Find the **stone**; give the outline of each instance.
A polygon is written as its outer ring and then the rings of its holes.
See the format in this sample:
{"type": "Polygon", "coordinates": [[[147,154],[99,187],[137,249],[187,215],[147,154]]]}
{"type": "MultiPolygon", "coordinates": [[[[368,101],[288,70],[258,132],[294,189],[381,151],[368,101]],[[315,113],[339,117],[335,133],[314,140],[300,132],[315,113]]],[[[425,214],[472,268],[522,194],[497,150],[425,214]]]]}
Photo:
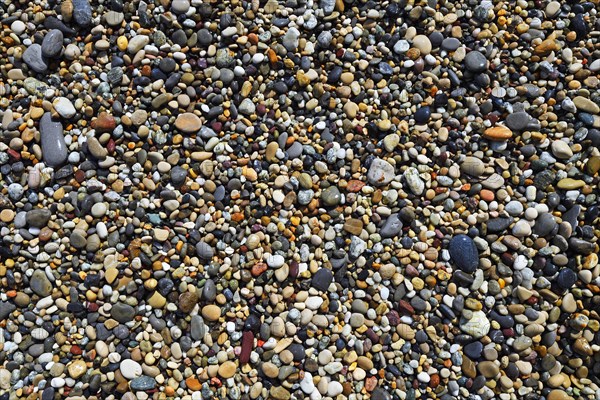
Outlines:
{"type": "Polygon", "coordinates": [[[469,175],[478,177],[484,174],[485,168],[485,164],[480,159],[470,156],[466,156],[461,165],[461,171],[469,175]]]}
{"type": "Polygon", "coordinates": [[[23,53],[22,58],[24,62],[28,65],[31,70],[38,73],[44,73],[48,71],[48,66],[42,54],[42,48],[40,44],[34,43],[27,48],[23,53]]]}
{"type": "Polygon", "coordinates": [[[284,387],[278,386],[272,386],[269,392],[269,394],[273,399],[278,400],[289,400],[291,396],[290,392],[286,389],[284,387]]]}
{"type": "Polygon", "coordinates": [[[464,272],[471,273],[475,272],[479,264],[479,253],[473,240],[465,235],[461,234],[453,237],[449,244],[449,250],[451,258],[455,265],[464,272]]]}
{"type": "Polygon", "coordinates": [[[234,376],[237,370],[237,367],[235,363],[231,361],[227,361],[225,362],[219,366],[218,371],[219,376],[226,379],[230,378],[234,376]]]}
{"type": "Polygon", "coordinates": [[[526,237],[530,235],[531,235],[532,231],[531,226],[528,221],[524,220],[518,220],[514,225],[512,229],[512,234],[516,237],[520,238],[521,237],[526,237]]]}
{"type": "Polygon", "coordinates": [[[537,218],[534,226],[533,233],[540,236],[546,236],[554,230],[557,225],[557,223],[554,217],[551,213],[542,213],[537,218]]]}
{"type": "Polygon", "coordinates": [[[496,141],[503,141],[512,138],[513,134],[511,130],[507,126],[497,125],[496,126],[489,128],[485,130],[483,136],[488,139],[496,141]]]}
{"type": "Polygon", "coordinates": [[[133,321],[136,313],[134,308],[127,304],[121,303],[117,303],[112,306],[110,311],[111,317],[117,321],[124,324],[133,321]]]}
{"type": "MultiPolygon", "coordinates": [[[[18,308],[13,304],[9,302],[1,301],[0,302],[0,321],[7,319],[10,314],[18,308]]],[[[1,369],[0,369],[1,372],[3,370],[1,369]]]]}
{"type": "Polygon", "coordinates": [[[87,26],[91,24],[92,16],[92,9],[90,5],[89,0],[72,0],[73,12],[73,17],[76,23],[81,26],[87,26]]]}
{"type": "Polygon", "coordinates": [[[486,71],[488,68],[488,63],[487,59],[481,52],[477,51],[472,51],[466,54],[464,59],[465,67],[470,71],[476,73],[480,73],[486,71]]]}
{"type": "Polygon", "coordinates": [[[387,218],[379,231],[380,236],[383,238],[390,238],[396,236],[401,232],[402,228],[402,222],[400,219],[399,214],[393,214],[387,218]]]}
{"type": "Polygon", "coordinates": [[[221,308],[216,305],[207,305],[202,308],[202,317],[207,320],[210,321],[216,321],[220,318],[221,314],[221,308]]]}
{"type": "Polygon", "coordinates": [[[470,359],[475,360],[482,356],[483,346],[482,342],[476,341],[478,342],[473,342],[468,344],[463,348],[464,354],[468,356],[470,359]]]}
{"type": "Polygon", "coordinates": [[[551,391],[550,391],[546,398],[548,400],[572,400],[573,398],[567,394],[564,390],[560,389],[555,389],[551,391]]]}
{"type": "Polygon", "coordinates": [[[64,36],[61,30],[55,29],[51,29],[44,37],[43,42],[42,40],[41,50],[43,57],[52,58],[59,56],[63,49],[63,42],[64,36]]]}
{"type": "Polygon", "coordinates": [[[568,268],[562,268],[557,277],[557,283],[561,289],[570,289],[577,281],[577,274],[572,270],[568,268]]]}
{"type": "Polygon", "coordinates": [[[39,228],[44,228],[48,223],[52,217],[52,213],[47,209],[34,209],[26,212],[26,222],[30,227],[39,228]]]}
{"type": "Polygon", "coordinates": [[[320,268],[313,276],[311,282],[311,286],[316,289],[325,292],[327,291],[330,285],[333,280],[333,276],[332,271],[326,268],[320,268]]]}
{"type": "Polygon", "coordinates": [[[593,114],[600,114],[600,106],[591,100],[582,96],[577,96],[572,100],[578,111],[587,112],[593,114]]]}
{"type": "Polygon", "coordinates": [[[175,121],[175,127],[185,133],[193,133],[199,131],[202,126],[202,123],[199,117],[192,113],[186,112],[188,113],[183,113],[179,115],[175,121]]]}
{"type": "Polygon", "coordinates": [[[554,141],[553,141],[551,146],[553,155],[559,159],[564,160],[571,158],[573,155],[573,153],[568,143],[562,140],[556,140],[554,141]]]}
{"type": "Polygon", "coordinates": [[[129,40],[129,42],[127,46],[127,50],[130,54],[134,54],[141,50],[142,49],[150,42],[150,40],[149,36],[145,35],[137,35],[135,36],[129,40]]]}
{"type": "Polygon", "coordinates": [[[497,376],[499,372],[499,367],[495,362],[491,361],[482,361],[477,364],[477,368],[480,373],[485,377],[489,379],[497,376]]]}
{"type": "Polygon", "coordinates": [[[340,203],[341,199],[341,194],[337,186],[331,186],[322,191],[321,195],[321,199],[324,205],[329,207],[336,206],[340,203]]]}
{"type": "Polygon", "coordinates": [[[121,373],[125,379],[131,380],[138,377],[142,376],[143,372],[142,367],[139,363],[130,359],[126,359],[121,361],[120,365],[120,369],[121,373]]]}
{"type": "Polygon", "coordinates": [[[423,35],[418,35],[414,37],[413,42],[413,46],[418,49],[422,55],[426,55],[430,54],[432,49],[432,45],[429,38],[427,36],[423,35]]]}
{"type": "Polygon", "coordinates": [[[386,185],[394,179],[395,175],[395,170],[393,166],[388,162],[379,158],[377,158],[372,161],[367,174],[367,178],[369,183],[375,186],[382,186],[386,185]]]}
{"type": "Polygon", "coordinates": [[[191,312],[199,301],[199,295],[195,292],[183,292],[179,297],[179,307],[181,311],[187,314],[191,312]]]}
{"type": "Polygon", "coordinates": [[[350,218],[350,219],[345,220],[343,229],[347,232],[348,232],[354,235],[360,235],[362,231],[363,227],[363,223],[360,219],[354,218],[350,218]]]}
{"type": "Polygon", "coordinates": [[[176,14],[185,14],[189,11],[190,7],[190,1],[188,0],[173,0],[171,3],[171,10],[176,14]]]}
{"type": "Polygon", "coordinates": [[[129,384],[130,389],[136,391],[148,391],[153,389],[156,387],[156,383],[155,379],[149,376],[141,376],[132,380],[129,384]]]}
{"type": "Polygon", "coordinates": [[[193,315],[190,324],[191,327],[190,334],[193,340],[201,340],[207,332],[207,329],[203,319],[198,315],[193,315]]]}
{"type": "Polygon", "coordinates": [[[479,339],[488,334],[490,330],[491,325],[484,312],[482,311],[473,311],[471,318],[461,317],[460,323],[460,327],[462,331],[472,336],[476,339],[479,339]]]}
{"type": "Polygon", "coordinates": [[[53,286],[43,270],[37,269],[39,270],[35,270],[30,279],[29,283],[30,287],[34,293],[41,297],[45,297],[50,295],[52,291],[53,286]]]}
{"type": "Polygon", "coordinates": [[[76,113],[75,107],[73,105],[70,100],[65,97],[59,97],[53,101],[53,106],[57,113],[62,117],[68,119],[72,118],[76,113]]]}
{"type": "Polygon", "coordinates": [[[51,114],[47,111],[40,120],[40,128],[41,146],[43,159],[46,164],[52,167],[57,167],[62,165],[67,159],[68,153],[63,131],[63,127],[61,123],[52,120],[51,114]]]}
{"type": "Polygon", "coordinates": [[[419,173],[416,168],[410,167],[405,172],[403,176],[410,191],[415,195],[420,196],[423,192],[425,188],[425,184],[419,175],[419,173]]]}
{"type": "Polygon", "coordinates": [[[79,359],[74,361],[67,366],[68,373],[71,378],[73,379],[77,379],[83,376],[87,371],[87,366],[85,362],[83,360],[79,359]]]}

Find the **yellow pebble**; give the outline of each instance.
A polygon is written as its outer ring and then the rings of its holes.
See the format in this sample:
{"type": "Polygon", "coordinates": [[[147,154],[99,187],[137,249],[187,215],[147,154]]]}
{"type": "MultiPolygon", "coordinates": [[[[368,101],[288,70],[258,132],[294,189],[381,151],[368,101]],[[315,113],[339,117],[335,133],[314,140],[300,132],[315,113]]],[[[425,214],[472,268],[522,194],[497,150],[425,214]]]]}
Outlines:
{"type": "Polygon", "coordinates": [[[124,36],[120,36],[117,40],[117,46],[121,51],[125,51],[128,45],[128,39],[124,36]]]}

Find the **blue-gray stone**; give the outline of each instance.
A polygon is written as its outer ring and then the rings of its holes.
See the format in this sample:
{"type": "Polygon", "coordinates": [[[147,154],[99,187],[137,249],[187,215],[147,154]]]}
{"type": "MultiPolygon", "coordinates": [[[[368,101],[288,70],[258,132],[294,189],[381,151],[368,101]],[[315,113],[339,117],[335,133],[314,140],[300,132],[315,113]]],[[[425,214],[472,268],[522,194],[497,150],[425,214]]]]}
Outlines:
{"type": "Polygon", "coordinates": [[[16,310],[16,306],[10,302],[6,302],[0,301],[0,321],[1,321],[7,318],[12,312],[16,310]]]}
{"type": "Polygon", "coordinates": [[[473,240],[469,237],[463,234],[461,234],[452,238],[449,244],[449,250],[451,258],[457,267],[463,271],[469,273],[475,272],[479,264],[479,253],[473,240]]]}
{"type": "Polygon", "coordinates": [[[321,291],[327,291],[333,279],[333,275],[330,269],[324,268],[320,268],[315,274],[312,278],[311,285],[314,288],[321,291]]]}
{"type": "Polygon", "coordinates": [[[447,51],[454,51],[459,48],[461,43],[457,38],[449,37],[451,38],[446,38],[442,41],[441,46],[441,48],[447,51]]]}
{"type": "Polygon", "coordinates": [[[35,43],[26,49],[23,53],[22,58],[25,63],[34,71],[38,73],[43,73],[47,71],[48,67],[43,57],[42,52],[42,48],[39,44],[35,43]]]}
{"type": "Polygon", "coordinates": [[[64,138],[63,127],[61,123],[52,120],[51,113],[47,112],[42,116],[40,123],[40,131],[42,155],[44,161],[48,166],[55,167],[62,165],[67,159],[68,155],[66,143],[64,138]]]}
{"type": "Polygon", "coordinates": [[[202,298],[207,301],[211,302],[215,300],[217,293],[217,289],[215,284],[213,280],[212,279],[208,279],[205,283],[202,290],[202,298]]]}
{"type": "Polygon", "coordinates": [[[86,26],[90,25],[92,17],[92,9],[90,5],[89,0],[72,0],[73,10],[73,16],[77,24],[81,26],[86,26]]]}
{"type": "Polygon", "coordinates": [[[557,282],[559,286],[563,289],[568,289],[570,288],[576,283],[577,279],[577,274],[572,270],[568,268],[563,268],[559,273],[557,278],[557,282]]]}
{"type": "Polygon", "coordinates": [[[402,228],[402,222],[399,217],[399,214],[393,214],[388,217],[381,228],[379,233],[382,238],[390,238],[395,236],[399,234],[402,228]]]}
{"type": "Polygon", "coordinates": [[[145,391],[154,389],[156,386],[156,382],[153,377],[145,376],[140,376],[140,377],[133,379],[130,383],[130,387],[132,390],[139,391],[145,391]]]}
{"type": "Polygon", "coordinates": [[[464,354],[472,360],[476,360],[482,356],[483,347],[482,343],[477,341],[477,342],[470,343],[466,345],[463,349],[464,354]]]}
{"type": "Polygon", "coordinates": [[[44,38],[41,46],[42,54],[45,57],[51,58],[60,55],[63,47],[63,43],[64,35],[60,30],[56,29],[52,29],[46,34],[44,38]]]}
{"type": "Polygon", "coordinates": [[[487,69],[488,63],[487,59],[481,52],[477,51],[471,51],[466,55],[464,60],[465,62],[465,67],[470,71],[478,73],[483,72],[487,69]]]}

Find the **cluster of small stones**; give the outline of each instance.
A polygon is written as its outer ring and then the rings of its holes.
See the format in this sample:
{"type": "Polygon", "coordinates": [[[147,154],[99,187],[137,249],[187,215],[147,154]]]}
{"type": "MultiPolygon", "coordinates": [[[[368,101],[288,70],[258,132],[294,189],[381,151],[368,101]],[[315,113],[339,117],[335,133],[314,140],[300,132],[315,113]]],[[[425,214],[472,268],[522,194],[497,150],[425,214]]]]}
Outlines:
{"type": "Polygon", "coordinates": [[[600,398],[599,178],[600,162],[600,25],[598,1],[352,0],[91,0],[37,1],[15,0],[0,3],[0,399],[199,399],[552,400],[600,398]]]}

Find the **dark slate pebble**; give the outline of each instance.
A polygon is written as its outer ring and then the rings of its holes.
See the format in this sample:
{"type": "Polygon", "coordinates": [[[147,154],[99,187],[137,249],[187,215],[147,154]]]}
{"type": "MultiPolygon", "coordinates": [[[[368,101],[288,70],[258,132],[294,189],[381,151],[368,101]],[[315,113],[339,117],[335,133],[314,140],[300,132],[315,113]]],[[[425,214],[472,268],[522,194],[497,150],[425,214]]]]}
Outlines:
{"type": "Polygon", "coordinates": [[[459,48],[461,43],[457,38],[449,37],[451,38],[446,38],[442,41],[441,46],[441,48],[447,51],[454,51],[459,48]]]}
{"type": "Polygon", "coordinates": [[[44,26],[48,29],[57,29],[64,33],[68,35],[72,35],[76,33],[76,31],[69,27],[64,24],[64,23],[54,16],[47,16],[44,20],[44,26]]]}
{"type": "Polygon", "coordinates": [[[486,71],[488,64],[487,58],[479,51],[471,51],[466,55],[464,60],[465,66],[468,70],[472,72],[479,73],[486,71]]]}
{"type": "Polygon", "coordinates": [[[537,219],[534,226],[533,233],[534,233],[540,236],[545,236],[549,234],[554,230],[557,225],[556,221],[554,217],[551,213],[542,213],[537,219]]]}
{"type": "Polygon", "coordinates": [[[576,282],[577,280],[577,274],[572,270],[568,268],[563,268],[559,273],[557,279],[557,283],[560,288],[564,289],[568,289],[572,287],[576,282]]]}
{"type": "Polygon", "coordinates": [[[469,359],[474,360],[478,359],[482,354],[483,348],[483,344],[482,343],[477,341],[478,342],[469,343],[468,345],[464,346],[463,351],[464,353],[469,359]]]}
{"type": "Polygon", "coordinates": [[[573,250],[579,254],[588,255],[592,253],[595,249],[595,244],[578,238],[573,237],[569,239],[569,248],[573,250]]]}
{"type": "Polygon", "coordinates": [[[425,107],[421,107],[417,109],[414,115],[414,118],[417,123],[422,124],[427,123],[429,120],[431,116],[431,112],[430,107],[426,106],[425,107]]]}
{"type": "Polygon", "coordinates": [[[297,362],[301,362],[305,357],[305,350],[304,346],[298,343],[293,343],[286,349],[288,350],[292,353],[294,361],[297,362]]]}
{"type": "Polygon", "coordinates": [[[179,166],[176,166],[171,169],[171,182],[177,187],[181,186],[184,183],[187,176],[187,170],[179,166]]]}
{"type": "Polygon", "coordinates": [[[311,281],[311,286],[317,290],[326,291],[333,280],[333,276],[332,271],[326,268],[322,268],[316,272],[311,281]]]}
{"type": "Polygon", "coordinates": [[[501,217],[499,218],[494,218],[488,221],[487,224],[487,229],[488,233],[493,233],[502,232],[507,229],[510,225],[512,221],[512,218],[507,218],[501,217]]]}
{"type": "Polygon", "coordinates": [[[55,390],[54,388],[50,386],[43,390],[41,398],[41,400],[53,400],[54,398],[55,390]]]}
{"type": "Polygon", "coordinates": [[[0,321],[1,321],[7,318],[12,312],[16,310],[16,306],[10,302],[6,302],[0,301],[0,321]]]}
{"type": "Polygon", "coordinates": [[[111,316],[117,321],[121,323],[126,323],[132,321],[135,315],[135,310],[132,306],[122,303],[117,303],[111,307],[111,316]]]}
{"type": "Polygon", "coordinates": [[[472,239],[465,235],[461,234],[452,238],[449,244],[449,251],[452,259],[458,268],[467,273],[474,273],[479,263],[479,253],[472,239]]]}
{"type": "Polygon", "coordinates": [[[383,389],[378,387],[371,393],[371,400],[392,400],[392,395],[387,391],[383,389]]]}
{"type": "Polygon", "coordinates": [[[215,300],[217,293],[217,289],[215,284],[213,280],[211,279],[207,279],[202,289],[202,298],[207,301],[211,302],[215,300]]]}

